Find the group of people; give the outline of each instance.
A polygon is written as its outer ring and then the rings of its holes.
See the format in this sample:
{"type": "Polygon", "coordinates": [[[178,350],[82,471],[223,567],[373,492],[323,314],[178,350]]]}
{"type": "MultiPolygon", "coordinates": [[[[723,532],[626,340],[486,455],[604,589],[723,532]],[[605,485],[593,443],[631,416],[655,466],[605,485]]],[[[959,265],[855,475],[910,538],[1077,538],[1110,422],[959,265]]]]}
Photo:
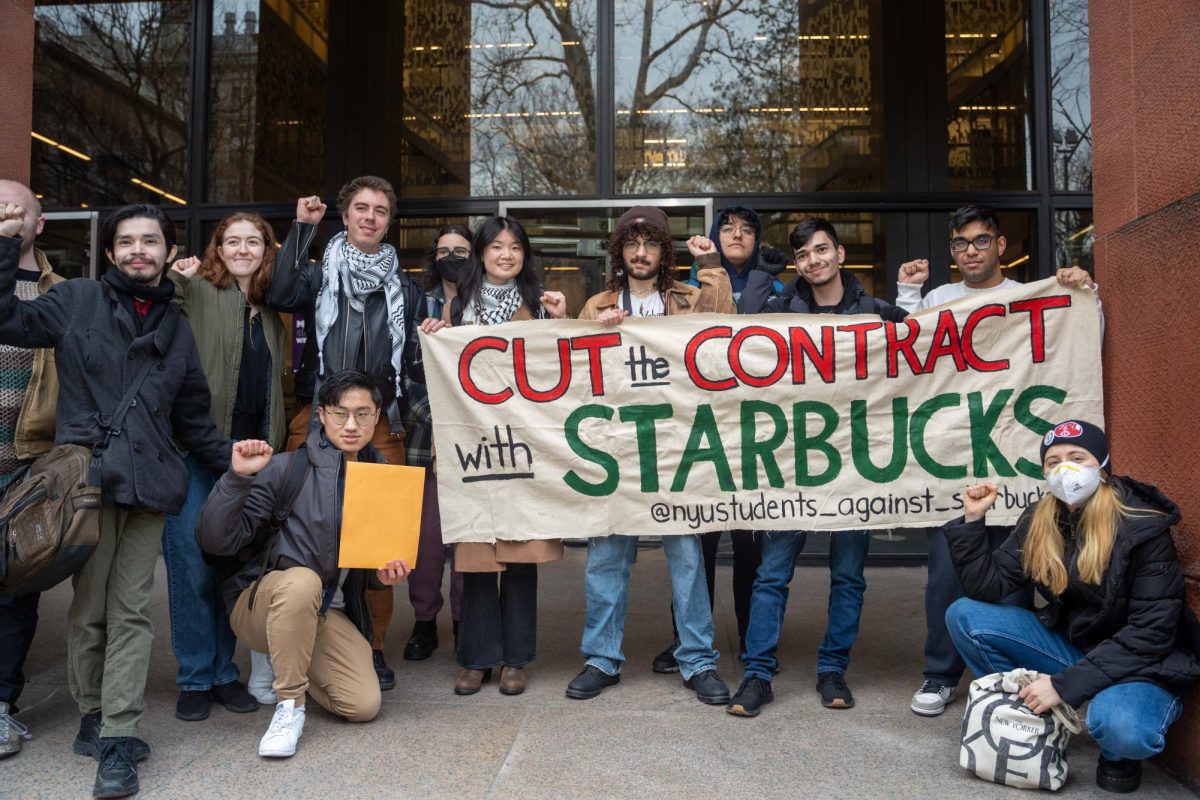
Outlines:
{"type": "MultiPolygon", "coordinates": [[[[0,355],[6,377],[0,396],[0,484],[54,444],[109,445],[102,453],[103,506],[101,544],[75,580],[68,621],[68,677],[82,717],[74,751],[98,759],[94,797],[122,797],[139,791],[137,764],[151,753],[139,735],[152,635],[147,606],[159,547],[165,555],[180,720],[202,720],[214,702],[238,713],[276,707],[257,751],[264,757],[290,757],[303,733],[306,697],[351,722],[370,721],[396,678],[382,653],[397,583],[407,581],[416,621],[403,658],[426,659],[435,649],[447,562],[460,695],[473,695],[494,678],[502,695],[521,694],[536,653],[538,565],[563,558],[562,540],[442,544],[432,420],[418,332],[531,319],[550,327],[567,315],[566,298],[542,286],[528,235],[518,220],[493,216],[473,231],[449,224],[436,231],[420,281],[406,274],[386,236],[397,202],[389,182],[366,175],[346,183],[336,199],[342,227],[315,262],[307,254],[327,210],[319,197],[300,198],[288,237],[277,245],[270,226],[257,214],[237,213],[218,224],[201,257],[176,260],[174,227],[156,206],[126,206],[105,219],[98,242],[111,266],[99,280],[60,281],[34,243],[42,223],[37,197],[23,184],[0,180],[0,355]],[[394,560],[377,570],[339,569],[337,552],[347,460],[423,466],[426,476],[417,565],[394,560]],[[280,312],[302,316],[308,335],[295,383],[300,409],[286,420],[283,385],[289,340],[280,312]],[[232,658],[237,638],[252,650],[248,687],[232,658]],[[112,412],[130,391],[138,398],[115,437],[112,412]]],[[[1179,509],[1152,487],[1112,474],[1105,436],[1094,420],[1067,420],[1049,432],[1041,446],[1048,492],[1011,530],[985,526],[997,487],[983,483],[964,490],[964,516],[929,534],[925,674],[910,704],[914,713],[936,717],[952,701],[966,665],[978,674],[1024,666],[1045,674],[1024,692],[1034,712],[1091,701],[1087,722],[1102,751],[1096,781],[1114,792],[1137,788],[1141,760],[1162,750],[1166,729],[1180,716],[1180,693],[1200,676],[1179,564],[1169,535],[1179,509]]],[[[693,236],[685,243],[695,265],[681,281],[669,219],[661,208],[639,205],[621,216],[609,240],[610,269],[605,290],[587,300],[578,318],[614,327],[627,318],[699,313],[869,314],[894,322],[921,308],[1010,285],[999,264],[1007,245],[995,213],[983,206],[966,206],[951,216],[949,249],[962,279],[925,293],[926,259],[901,264],[896,305],[870,296],[845,263],[836,227],[820,217],[802,220],[789,235],[798,278],[784,286],[781,259],[768,257],[760,215],[741,205],[720,210],[707,237],[693,236]]],[[[770,702],[790,581],[806,532],[733,531],[733,590],[743,674],[732,694],[717,672],[713,611],[718,533],[666,535],[662,540],[671,581],[673,641],[652,660],[653,671],[679,674],[699,700],[751,718],[770,702]]],[[[581,671],[565,687],[569,698],[591,699],[620,682],[629,579],[638,537],[618,535],[588,539],[581,671]]],[[[828,625],[817,652],[815,686],[824,707],[849,710],[856,702],[845,678],[860,622],[870,535],[860,530],[830,536],[828,625]]],[[[23,664],[36,627],[38,595],[0,598],[0,758],[17,753],[29,732],[17,715],[23,664]]],[[[1063,286],[1097,288],[1086,271],[1074,267],[1056,273],[1063,286]]]]}

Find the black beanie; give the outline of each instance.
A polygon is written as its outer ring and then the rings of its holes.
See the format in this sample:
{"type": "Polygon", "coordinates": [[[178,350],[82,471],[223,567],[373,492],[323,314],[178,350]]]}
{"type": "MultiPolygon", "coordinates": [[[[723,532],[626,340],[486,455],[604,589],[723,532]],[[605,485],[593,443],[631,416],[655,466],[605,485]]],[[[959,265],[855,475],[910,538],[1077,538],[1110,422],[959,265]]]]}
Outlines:
{"type": "Polygon", "coordinates": [[[1054,426],[1043,438],[1040,453],[1041,459],[1044,463],[1046,450],[1054,444],[1074,444],[1089,452],[1094,456],[1106,473],[1112,474],[1112,467],[1109,458],[1109,449],[1104,431],[1094,424],[1080,420],[1067,420],[1054,426]]]}

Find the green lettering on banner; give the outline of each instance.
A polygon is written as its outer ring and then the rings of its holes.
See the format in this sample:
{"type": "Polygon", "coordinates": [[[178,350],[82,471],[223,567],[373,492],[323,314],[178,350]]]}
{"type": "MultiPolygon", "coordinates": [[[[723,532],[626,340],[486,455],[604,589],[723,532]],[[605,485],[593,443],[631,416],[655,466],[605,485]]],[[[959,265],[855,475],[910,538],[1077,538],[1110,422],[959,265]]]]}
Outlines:
{"type": "Polygon", "coordinates": [[[769,485],[774,488],[783,488],[784,481],[774,453],[787,437],[787,422],[783,411],[779,406],[762,401],[744,401],[741,405],[740,418],[743,489],[750,490],[759,488],[757,463],[761,460],[769,485]],[[760,413],[769,417],[775,429],[767,439],[760,441],[756,440],[757,426],[757,417],[760,413]]]}
{"type": "Polygon", "coordinates": [[[908,398],[898,397],[892,400],[892,454],[889,462],[884,467],[876,467],[870,457],[870,436],[867,426],[867,400],[852,400],[851,405],[851,445],[853,461],[857,470],[863,477],[876,483],[889,483],[895,480],[903,473],[907,460],[907,442],[908,398]]]}
{"type": "Polygon", "coordinates": [[[703,403],[697,407],[696,414],[686,447],[671,487],[672,492],[684,491],[692,465],[699,462],[708,461],[714,465],[721,491],[732,492],[736,490],[730,466],[720,438],[716,421],[711,405],[703,403]],[[707,439],[709,445],[701,447],[701,441],[707,439]]]}
{"type": "Polygon", "coordinates": [[[925,442],[925,429],[933,414],[940,410],[961,405],[961,394],[948,393],[935,396],[920,404],[913,414],[910,426],[910,445],[917,463],[934,477],[945,479],[960,479],[966,477],[968,471],[966,465],[946,465],[937,461],[929,454],[925,442]]]}
{"type": "Polygon", "coordinates": [[[564,424],[564,432],[567,443],[576,455],[601,467],[606,473],[605,479],[599,483],[591,483],[583,479],[573,469],[562,478],[568,486],[579,493],[592,497],[600,497],[611,495],[615,490],[619,482],[619,469],[617,461],[612,455],[592,447],[583,442],[579,435],[579,426],[584,419],[595,418],[609,420],[613,419],[613,410],[608,407],[593,404],[579,407],[570,414],[564,424]]]}
{"type": "Polygon", "coordinates": [[[656,421],[670,419],[673,415],[673,407],[669,404],[625,406],[620,409],[620,421],[634,423],[638,448],[641,492],[654,493],[659,491],[659,483],[657,453],[656,421]]]}
{"type": "Polygon", "coordinates": [[[830,405],[817,401],[801,401],[794,404],[792,409],[795,444],[795,466],[797,486],[818,486],[830,482],[840,473],[842,462],[841,454],[828,441],[838,425],[839,417],[835,409],[830,405]],[[810,474],[808,452],[812,450],[817,450],[826,456],[828,465],[824,472],[816,475],[810,474]],[[816,436],[810,437],[807,432],[807,419],[810,412],[822,418],[824,424],[821,430],[816,436]]]}
{"type": "MultiPolygon", "coordinates": [[[[1032,414],[1032,403],[1036,400],[1045,399],[1060,405],[1065,402],[1068,394],[1065,390],[1049,385],[1037,384],[1028,387],[1021,392],[1014,405],[1014,416],[1019,423],[1042,438],[1055,424],[1032,414]]],[[[1036,463],[1023,456],[1016,461],[1016,467],[1019,472],[1029,477],[1040,480],[1044,478],[1043,468],[1040,463],[1036,463]]]]}
{"type": "Polygon", "coordinates": [[[989,477],[988,467],[989,463],[995,470],[996,475],[1003,477],[1013,477],[1017,473],[992,439],[992,432],[1013,392],[1013,389],[1003,389],[993,399],[985,411],[983,407],[983,397],[981,392],[972,392],[967,395],[969,415],[969,423],[973,456],[974,476],[980,478],[989,477]]]}

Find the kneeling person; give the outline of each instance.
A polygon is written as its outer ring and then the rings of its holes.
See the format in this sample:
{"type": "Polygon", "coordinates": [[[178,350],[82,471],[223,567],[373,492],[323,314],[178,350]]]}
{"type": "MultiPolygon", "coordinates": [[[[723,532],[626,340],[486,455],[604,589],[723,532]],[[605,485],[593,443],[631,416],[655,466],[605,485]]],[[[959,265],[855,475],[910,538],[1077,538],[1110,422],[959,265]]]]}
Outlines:
{"type": "Polygon", "coordinates": [[[322,382],[318,395],[320,427],[310,432],[304,449],[273,457],[271,447],[262,441],[241,441],[234,446],[231,468],[216,485],[201,514],[197,532],[202,548],[213,555],[232,556],[248,546],[270,522],[275,508],[291,499],[284,496],[290,458],[307,458],[310,463],[303,484],[277,534],[267,544],[265,557],[255,557],[225,585],[225,600],[231,611],[231,625],[238,638],[255,650],[269,653],[275,672],[274,689],[279,699],[274,717],[259,746],[260,756],[291,757],[304,727],[306,692],[328,710],[353,722],[368,722],[377,715],[382,700],[371,653],[372,624],[367,602],[366,589],[399,583],[410,571],[404,561],[392,561],[377,571],[337,568],[345,462],[357,460],[385,464],[385,460],[370,444],[383,399],[374,378],[359,370],[345,370],[322,382]]]}

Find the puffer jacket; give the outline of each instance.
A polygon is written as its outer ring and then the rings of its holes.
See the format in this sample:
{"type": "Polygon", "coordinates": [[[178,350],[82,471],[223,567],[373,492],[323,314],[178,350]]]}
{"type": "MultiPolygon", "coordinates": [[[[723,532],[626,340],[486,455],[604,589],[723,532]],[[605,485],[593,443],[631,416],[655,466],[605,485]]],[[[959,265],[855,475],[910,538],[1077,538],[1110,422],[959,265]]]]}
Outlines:
{"type": "MultiPolygon", "coordinates": [[[[290,514],[276,536],[267,543],[266,572],[301,566],[317,572],[326,587],[334,586],[340,576],[338,561],[346,462],[344,455],[325,438],[322,427],[310,430],[306,448],[311,467],[290,514]]],[[[268,525],[284,487],[289,460],[297,453],[276,454],[265,468],[255,476],[242,476],[230,470],[218,481],[201,511],[196,533],[202,551],[215,556],[233,557],[251,543],[257,533],[268,525]]],[[[365,595],[367,588],[379,588],[371,570],[351,569],[344,583],[345,613],[367,639],[372,639],[372,626],[365,595]]],[[[262,555],[256,556],[222,586],[227,608],[232,611],[241,593],[263,574],[262,555]]],[[[372,463],[387,463],[377,450],[368,444],[358,455],[359,460],[372,463]]]]}
{"type": "MultiPolygon", "coordinates": [[[[739,300],[738,311],[742,314],[773,313],[789,313],[808,314],[813,313],[814,302],[812,286],[803,277],[799,277],[786,286],[781,295],[775,292],[775,277],[765,270],[755,269],[751,273],[739,300]]],[[[899,322],[907,318],[908,312],[883,300],[869,295],[856,276],[844,268],[839,273],[843,288],[843,297],[834,313],[847,315],[858,314],[870,314],[878,316],[886,321],[899,322]]]]}
{"type": "MultiPolygon", "coordinates": [[[[37,348],[34,353],[31,378],[25,392],[14,435],[13,444],[18,458],[24,460],[34,459],[48,452],[54,446],[58,381],[53,348],[37,348]]],[[[38,295],[45,295],[54,284],[63,283],[66,279],[54,273],[48,259],[42,251],[35,249],[34,253],[40,274],[37,283],[38,295]]]]}
{"type": "MultiPolygon", "coordinates": [[[[1110,478],[1133,513],[1120,521],[1109,565],[1098,587],[1085,583],[1079,578],[1073,530],[1077,516],[1063,511],[1058,524],[1068,534],[1063,557],[1068,566],[1069,586],[1064,596],[1056,595],[1043,585],[1034,585],[1047,603],[1035,613],[1046,627],[1059,632],[1086,654],[1081,660],[1051,678],[1056,691],[1067,704],[1076,707],[1113,684],[1147,679],[1174,692],[1183,692],[1200,677],[1200,668],[1191,635],[1197,620],[1185,604],[1183,575],[1169,529],[1181,519],[1177,505],[1152,486],[1124,477],[1110,478]]],[[[967,523],[961,517],[944,527],[952,558],[967,596],[992,603],[1030,582],[1022,566],[1022,549],[1033,513],[1027,509],[1006,541],[995,552],[988,552],[983,519],[967,523]]]]}

